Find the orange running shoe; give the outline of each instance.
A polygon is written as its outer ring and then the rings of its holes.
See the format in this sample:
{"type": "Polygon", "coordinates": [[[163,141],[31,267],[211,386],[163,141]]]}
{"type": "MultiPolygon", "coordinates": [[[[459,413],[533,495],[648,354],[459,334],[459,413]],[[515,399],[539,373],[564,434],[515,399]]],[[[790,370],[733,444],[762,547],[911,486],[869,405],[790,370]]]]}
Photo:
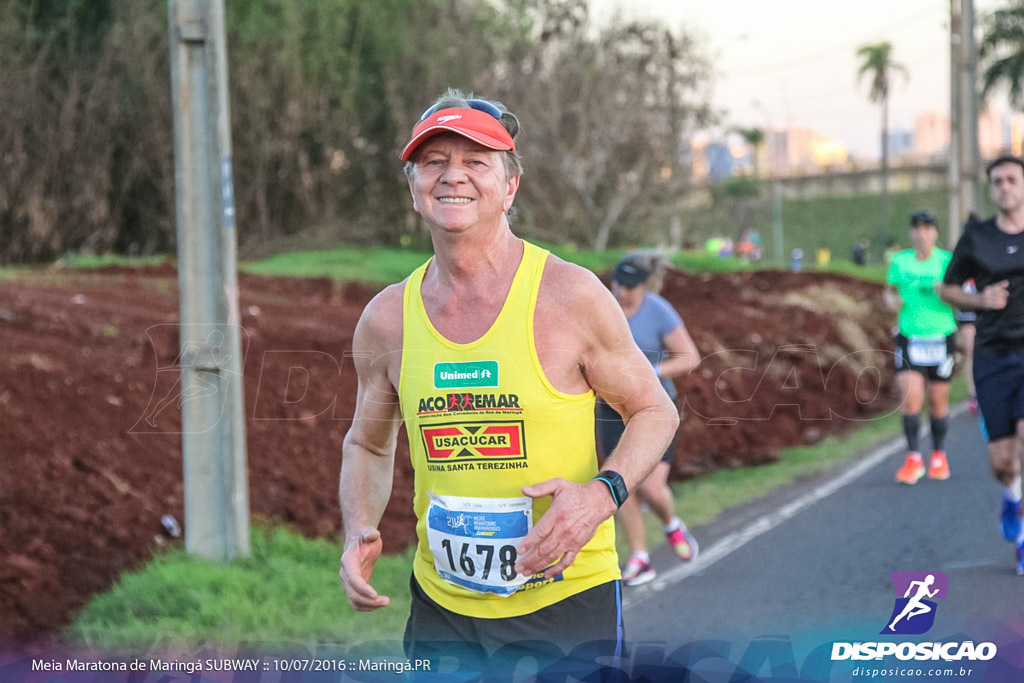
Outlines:
{"type": "Polygon", "coordinates": [[[950,476],[950,470],[945,452],[941,451],[934,451],[931,456],[927,474],[930,479],[937,480],[947,480],[950,476]]]}
{"type": "Polygon", "coordinates": [[[909,452],[903,465],[896,474],[896,481],[903,484],[910,485],[916,484],[925,474],[926,470],[920,453],[914,452],[909,452]]]}

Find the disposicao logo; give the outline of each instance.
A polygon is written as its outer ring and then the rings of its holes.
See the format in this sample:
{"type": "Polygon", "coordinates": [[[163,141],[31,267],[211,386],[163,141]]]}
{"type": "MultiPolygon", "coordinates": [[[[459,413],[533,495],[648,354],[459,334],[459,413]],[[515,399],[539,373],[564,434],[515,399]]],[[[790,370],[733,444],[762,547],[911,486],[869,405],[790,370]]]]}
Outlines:
{"type": "Polygon", "coordinates": [[[944,572],[893,572],[890,576],[892,580],[896,597],[892,614],[886,626],[880,633],[887,634],[918,635],[926,633],[933,626],[937,607],[935,600],[945,600],[950,580],[944,572]]]}
{"type": "MultiPolygon", "coordinates": [[[[933,571],[929,572],[895,572],[891,574],[895,596],[893,609],[884,629],[879,633],[883,635],[920,635],[930,630],[934,624],[938,604],[936,600],[945,600],[949,584],[948,576],[944,572],[933,571]]],[[[833,642],[831,661],[852,660],[878,660],[894,655],[898,660],[941,661],[988,661],[997,655],[996,645],[990,642],[975,643],[971,641],[953,642],[833,642]]]]}

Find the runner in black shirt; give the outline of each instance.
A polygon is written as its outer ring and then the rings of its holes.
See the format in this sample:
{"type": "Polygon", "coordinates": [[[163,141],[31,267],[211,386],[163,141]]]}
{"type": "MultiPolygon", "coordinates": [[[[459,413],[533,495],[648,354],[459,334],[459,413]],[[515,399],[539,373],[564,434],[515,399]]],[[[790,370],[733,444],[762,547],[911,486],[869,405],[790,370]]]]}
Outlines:
{"type": "Polygon", "coordinates": [[[999,208],[997,215],[985,221],[968,225],[955,248],[939,295],[956,308],[977,311],[974,357],[974,378],[979,406],[987,428],[990,467],[995,478],[1004,486],[1001,519],[1004,537],[1017,545],[1017,574],[1024,575],[1024,530],[1021,519],[1021,463],[1024,458],[1024,162],[1015,157],[999,157],[987,169],[991,198],[999,208]],[[976,284],[976,293],[964,292],[963,283],[973,278],[976,284]]]}

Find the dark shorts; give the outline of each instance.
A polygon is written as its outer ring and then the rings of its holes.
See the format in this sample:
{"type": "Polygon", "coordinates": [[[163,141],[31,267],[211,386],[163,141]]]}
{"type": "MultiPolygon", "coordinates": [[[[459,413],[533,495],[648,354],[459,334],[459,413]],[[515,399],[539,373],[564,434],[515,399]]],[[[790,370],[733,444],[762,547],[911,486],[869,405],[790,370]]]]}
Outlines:
{"type": "Polygon", "coordinates": [[[981,351],[976,352],[973,359],[974,378],[978,403],[987,428],[989,441],[1015,436],[1018,421],[1024,420],[1024,350],[1003,354],[981,351]]]}
{"type": "Polygon", "coordinates": [[[933,342],[934,349],[926,349],[923,340],[912,340],[902,334],[896,334],[895,339],[895,358],[894,367],[897,372],[911,370],[923,375],[930,381],[941,382],[950,382],[955,366],[956,340],[954,334],[933,342]]]}
{"type": "MultiPolygon", "coordinates": [[[[596,413],[597,439],[604,458],[608,458],[617,445],[625,429],[625,425],[620,415],[610,405],[598,399],[596,413]]],[[[671,463],[673,460],[678,430],[668,448],[662,456],[661,462],[671,463]]]]}
{"type": "Polygon", "coordinates": [[[954,309],[954,315],[957,325],[960,326],[966,324],[975,324],[977,317],[977,313],[974,311],[962,311],[958,309],[954,309]]]}
{"type": "Polygon", "coordinates": [[[404,637],[404,649],[409,661],[426,660],[431,662],[430,670],[435,673],[442,669],[450,672],[456,666],[460,673],[512,671],[521,660],[551,674],[560,672],[571,673],[581,679],[603,665],[618,668],[623,646],[623,621],[620,581],[612,581],[584,591],[535,612],[520,616],[495,619],[475,618],[455,613],[441,606],[426,595],[413,577],[409,580],[412,599],[404,637]]]}

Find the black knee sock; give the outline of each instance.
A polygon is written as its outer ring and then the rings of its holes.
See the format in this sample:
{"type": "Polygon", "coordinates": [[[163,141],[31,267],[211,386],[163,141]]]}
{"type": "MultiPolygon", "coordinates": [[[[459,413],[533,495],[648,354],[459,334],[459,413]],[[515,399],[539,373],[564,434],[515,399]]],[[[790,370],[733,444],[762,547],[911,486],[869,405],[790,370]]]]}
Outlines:
{"type": "Polygon", "coordinates": [[[949,425],[949,415],[938,418],[930,415],[931,436],[933,444],[933,450],[938,451],[944,451],[944,445],[949,425]]]}
{"type": "Polygon", "coordinates": [[[915,452],[919,452],[920,414],[904,414],[901,416],[903,429],[907,441],[908,451],[915,452]]]}

